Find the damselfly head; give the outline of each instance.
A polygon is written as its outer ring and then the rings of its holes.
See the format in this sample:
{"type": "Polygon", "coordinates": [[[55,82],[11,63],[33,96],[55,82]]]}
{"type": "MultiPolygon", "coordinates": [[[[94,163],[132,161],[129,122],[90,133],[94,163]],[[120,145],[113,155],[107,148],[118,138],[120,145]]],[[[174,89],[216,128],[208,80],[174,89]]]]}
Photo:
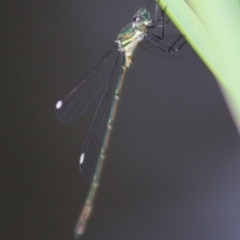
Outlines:
{"type": "Polygon", "coordinates": [[[139,9],[137,13],[133,18],[133,22],[132,24],[134,28],[139,29],[140,29],[144,27],[149,26],[152,24],[152,20],[151,18],[150,13],[146,8],[143,8],[139,9]]]}

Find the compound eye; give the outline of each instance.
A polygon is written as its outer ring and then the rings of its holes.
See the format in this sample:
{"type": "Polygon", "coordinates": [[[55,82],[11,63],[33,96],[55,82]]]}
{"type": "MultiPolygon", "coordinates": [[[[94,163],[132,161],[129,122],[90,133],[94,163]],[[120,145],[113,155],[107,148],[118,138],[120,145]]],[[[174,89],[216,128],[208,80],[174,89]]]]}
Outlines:
{"type": "Polygon", "coordinates": [[[135,22],[139,22],[142,21],[142,17],[141,16],[137,16],[133,18],[134,23],[135,22]]]}

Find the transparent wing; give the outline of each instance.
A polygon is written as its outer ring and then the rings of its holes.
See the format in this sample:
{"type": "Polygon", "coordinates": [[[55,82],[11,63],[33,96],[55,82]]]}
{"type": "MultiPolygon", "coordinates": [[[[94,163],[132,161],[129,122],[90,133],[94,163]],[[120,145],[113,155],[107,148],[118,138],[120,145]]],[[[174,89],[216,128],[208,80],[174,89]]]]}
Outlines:
{"type": "Polygon", "coordinates": [[[104,151],[106,147],[105,145],[105,141],[108,136],[108,123],[111,116],[111,111],[114,106],[114,97],[118,84],[119,76],[115,76],[117,71],[114,70],[119,69],[118,65],[120,65],[119,57],[120,53],[119,52],[117,56],[112,70],[103,96],[100,102],[96,113],[93,120],[85,142],[83,147],[82,152],[80,159],[80,171],[82,176],[85,181],[90,181],[95,173],[96,167],[98,163],[98,159],[100,161],[101,155],[104,151]]]}
{"type": "Polygon", "coordinates": [[[92,69],[90,73],[81,80],[77,82],[68,89],[57,102],[55,108],[56,115],[58,119],[61,123],[68,124],[72,123],[87,111],[98,95],[106,84],[106,78],[104,78],[107,68],[107,61],[112,52],[118,47],[115,43],[114,46],[107,52],[96,66],[92,69]]]}

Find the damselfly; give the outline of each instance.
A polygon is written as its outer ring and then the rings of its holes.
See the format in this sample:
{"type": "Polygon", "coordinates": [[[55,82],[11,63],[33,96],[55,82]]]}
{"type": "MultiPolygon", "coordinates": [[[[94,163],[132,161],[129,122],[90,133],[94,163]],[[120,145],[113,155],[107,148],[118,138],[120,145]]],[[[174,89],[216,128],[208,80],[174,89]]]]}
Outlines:
{"type": "Polygon", "coordinates": [[[139,9],[133,18],[132,22],[121,31],[112,47],[86,77],[79,81],[56,102],[56,114],[59,121],[63,123],[68,124],[73,122],[87,111],[99,94],[102,93],[97,109],[84,144],[82,150],[79,161],[80,171],[82,176],[85,181],[92,181],[86,201],[77,223],[75,234],[77,237],[84,233],[85,226],[89,218],[93,206],[93,202],[98,184],[103,161],[108,143],[113,121],[115,114],[120,94],[121,88],[126,71],[131,66],[134,51],[141,41],[145,40],[152,44],[162,51],[167,53],[172,50],[177,51],[183,46],[184,42],[177,48],[174,47],[181,37],[181,34],[172,44],[168,44],[163,41],[164,37],[165,21],[165,9],[160,11],[156,5],[153,18],[150,13],[150,7],[152,0],[143,8],[139,9]],[[107,69],[106,68],[109,61],[114,64],[106,78],[107,69]],[[121,66],[121,71],[118,77],[115,76],[115,72],[121,66]],[[155,33],[160,29],[160,34],[155,33]]]}

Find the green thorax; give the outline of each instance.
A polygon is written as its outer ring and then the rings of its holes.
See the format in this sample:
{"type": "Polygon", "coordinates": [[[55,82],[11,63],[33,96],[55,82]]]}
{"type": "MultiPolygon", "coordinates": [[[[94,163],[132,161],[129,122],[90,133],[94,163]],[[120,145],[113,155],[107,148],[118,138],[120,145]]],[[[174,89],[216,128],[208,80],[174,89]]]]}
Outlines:
{"type": "Polygon", "coordinates": [[[149,11],[148,12],[145,8],[141,8],[134,17],[132,23],[123,29],[119,34],[117,38],[116,43],[118,44],[118,48],[121,52],[125,53],[125,67],[129,67],[132,61],[132,56],[134,51],[138,45],[144,38],[147,35],[148,27],[152,25],[152,19],[151,19],[149,11]]]}

